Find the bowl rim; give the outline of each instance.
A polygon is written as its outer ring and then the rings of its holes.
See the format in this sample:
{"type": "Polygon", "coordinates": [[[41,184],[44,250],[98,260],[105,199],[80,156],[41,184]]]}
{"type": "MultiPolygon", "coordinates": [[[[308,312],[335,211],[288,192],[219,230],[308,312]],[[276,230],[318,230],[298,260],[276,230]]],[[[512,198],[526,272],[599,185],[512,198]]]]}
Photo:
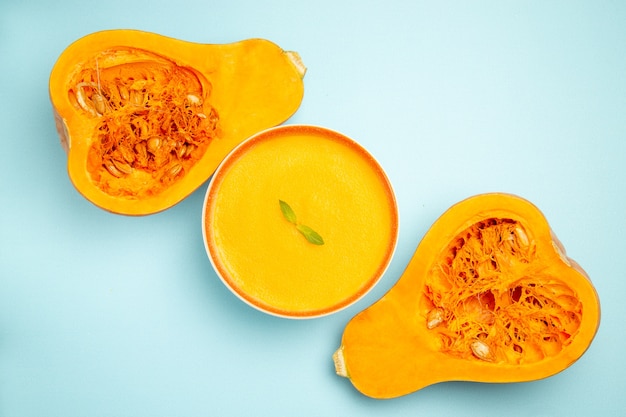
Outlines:
{"type": "Polygon", "coordinates": [[[203,242],[205,251],[216,274],[229,291],[246,304],[257,310],[276,317],[291,319],[309,319],[325,317],[347,309],[362,299],[374,289],[386,273],[395,255],[398,243],[400,224],[400,219],[398,206],[394,188],[386,172],[380,163],[366,148],[350,137],[334,129],[312,124],[284,124],[262,130],[253,134],[233,148],[220,163],[209,180],[203,201],[201,222],[203,242]],[[253,302],[243,295],[244,291],[234,287],[228,279],[224,277],[208,241],[207,212],[211,195],[223,171],[228,169],[233,163],[231,159],[238,157],[243,148],[251,147],[251,143],[261,140],[265,137],[274,138],[276,133],[301,130],[319,132],[320,136],[337,138],[346,143],[362,156],[370,159],[369,165],[378,170],[383,184],[387,187],[394,221],[390,245],[383,263],[379,267],[377,274],[368,279],[368,285],[361,290],[326,308],[309,312],[296,312],[292,314],[277,309],[273,310],[253,302]]]}

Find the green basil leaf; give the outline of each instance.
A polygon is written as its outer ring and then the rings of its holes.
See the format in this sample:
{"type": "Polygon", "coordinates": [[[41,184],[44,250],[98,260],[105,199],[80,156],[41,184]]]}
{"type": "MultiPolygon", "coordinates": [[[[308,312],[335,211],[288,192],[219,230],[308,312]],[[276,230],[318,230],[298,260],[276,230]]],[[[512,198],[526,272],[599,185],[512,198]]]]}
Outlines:
{"type": "Polygon", "coordinates": [[[308,243],[309,242],[316,245],[323,245],[324,241],[322,237],[316,232],[308,226],[301,224],[296,225],[297,230],[307,239],[308,243]]]}
{"type": "Polygon", "coordinates": [[[295,213],[291,207],[285,201],[279,200],[280,208],[284,217],[291,223],[295,225],[297,223],[297,219],[295,213]]]}
{"type": "Polygon", "coordinates": [[[323,245],[324,241],[322,237],[316,232],[311,228],[305,225],[298,223],[296,215],[292,208],[284,201],[279,199],[279,203],[281,211],[286,220],[295,225],[297,230],[306,238],[308,242],[317,245],[323,245]]]}

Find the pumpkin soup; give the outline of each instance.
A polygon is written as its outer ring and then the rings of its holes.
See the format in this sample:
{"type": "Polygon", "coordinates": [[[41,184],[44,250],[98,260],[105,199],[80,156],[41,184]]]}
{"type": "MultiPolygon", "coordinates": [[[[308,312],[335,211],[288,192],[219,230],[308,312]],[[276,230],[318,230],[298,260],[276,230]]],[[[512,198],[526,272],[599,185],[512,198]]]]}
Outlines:
{"type": "Polygon", "coordinates": [[[261,310],[278,316],[304,318],[325,315],[346,307],[360,298],[375,285],[390,262],[396,244],[398,229],[397,207],[392,188],[382,168],[364,148],[342,134],[321,127],[290,125],[267,130],[252,137],[235,149],[222,163],[212,179],[206,194],[203,217],[203,229],[207,253],[219,276],[227,286],[244,301],[261,310]]]}

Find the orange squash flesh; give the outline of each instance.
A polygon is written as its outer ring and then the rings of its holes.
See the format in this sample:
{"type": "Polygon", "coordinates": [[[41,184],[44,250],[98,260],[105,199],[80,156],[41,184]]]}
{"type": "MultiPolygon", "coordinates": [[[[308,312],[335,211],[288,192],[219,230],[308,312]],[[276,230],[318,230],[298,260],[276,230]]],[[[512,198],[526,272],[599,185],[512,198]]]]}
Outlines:
{"type": "Polygon", "coordinates": [[[68,174],[76,189],[95,205],[115,213],[130,215],[144,215],[159,212],[178,203],[208,179],[224,157],[242,141],[257,132],[282,123],[298,109],[304,94],[303,79],[305,69],[297,53],[284,51],[268,40],[253,39],[227,44],[199,44],[134,30],[111,30],[93,33],[74,42],[60,55],[50,74],[49,90],[58,132],[68,155],[68,174]]]}
{"type": "Polygon", "coordinates": [[[494,193],[476,196],[456,204],[438,219],[424,237],[400,279],[380,300],[354,317],[346,326],[340,346],[334,356],[337,374],[349,378],[358,391],[375,398],[390,398],[408,394],[432,384],[448,381],[468,381],[497,383],[531,381],[551,376],[570,366],[587,350],[597,331],[600,320],[600,306],[597,294],[584,270],[567,256],[561,243],[555,237],[542,213],[528,201],[513,195],[494,193]]]}

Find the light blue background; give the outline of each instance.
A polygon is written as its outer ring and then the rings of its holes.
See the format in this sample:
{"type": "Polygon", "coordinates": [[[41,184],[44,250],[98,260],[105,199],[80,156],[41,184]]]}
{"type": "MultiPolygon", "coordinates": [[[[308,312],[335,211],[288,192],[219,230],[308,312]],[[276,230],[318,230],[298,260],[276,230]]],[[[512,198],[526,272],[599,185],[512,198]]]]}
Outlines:
{"type": "Polygon", "coordinates": [[[626,255],[626,1],[479,1],[475,2],[369,1],[166,1],[4,0],[0,6],[0,411],[2,417],[57,416],[455,416],[616,416],[626,414],[626,255]],[[108,214],[80,197],[67,178],[65,155],[56,136],[47,89],[48,75],[57,57],[70,42],[91,32],[114,28],[135,28],[202,43],[222,43],[261,36],[300,53],[307,67],[303,105],[288,122],[324,125],[355,138],[381,162],[395,187],[401,218],[399,245],[390,268],[378,286],[363,300],[343,312],[321,319],[294,321],[267,316],[242,303],[218,280],[204,251],[199,221],[206,183],[180,205],[160,214],[138,219],[108,214]],[[592,347],[576,364],[555,377],[532,383],[501,385],[446,382],[398,399],[381,401],[365,398],[335,374],[331,359],[348,319],[383,295],[398,279],[427,228],[449,206],[470,195],[492,191],[514,192],[534,202],[544,213],[570,254],[588,271],[601,297],[602,324],[592,347]]]}

